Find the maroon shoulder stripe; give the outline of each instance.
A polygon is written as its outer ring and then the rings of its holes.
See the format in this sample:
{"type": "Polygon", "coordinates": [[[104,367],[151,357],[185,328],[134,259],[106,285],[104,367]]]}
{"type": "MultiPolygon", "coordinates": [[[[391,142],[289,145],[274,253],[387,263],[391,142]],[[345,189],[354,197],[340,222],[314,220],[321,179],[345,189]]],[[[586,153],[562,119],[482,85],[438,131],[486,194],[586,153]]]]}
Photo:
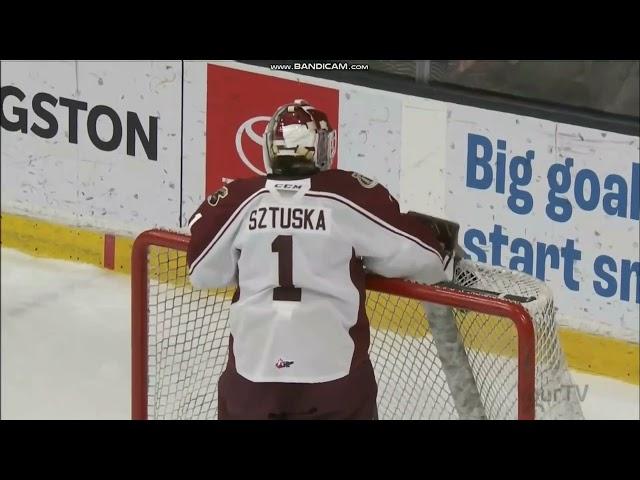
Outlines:
{"type": "Polygon", "coordinates": [[[348,201],[347,205],[353,208],[354,204],[361,213],[366,212],[368,218],[377,223],[383,222],[391,227],[417,239],[438,254],[442,258],[443,254],[441,246],[431,228],[423,222],[401,213],[397,201],[384,186],[355,172],[340,170],[330,170],[311,176],[311,191],[317,194],[325,194],[335,195],[348,201]]]}
{"type": "Polygon", "coordinates": [[[238,217],[246,207],[248,205],[258,196],[268,192],[268,190],[258,191],[258,192],[247,200],[245,204],[244,204],[234,212],[232,216],[219,231],[214,238],[200,254],[191,261],[188,258],[188,263],[190,266],[190,274],[195,268],[223,236],[228,229],[238,217]]]}
{"type": "Polygon", "coordinates": [[[403,237],[411,241],[420,247],[438,256],[442,264],[443,262],[442,253],[435,247],[430,244],[431,236],[431,232],[429,232],[429,241],[424,240],[425,235],[414,235],[401,228],[392,225],[393,229],[389,228],[385,221],[384,223],[374,215],[369,213],[366,209],[361,208],[356,208],[348,202],[342,199],[337,195],[332,195],[321,193],[315,193],[307,192],[304,196],[323,198],[333,200],[343,204],[362,215],[371,221],[391,232],[403,237]]]}
{"type": "Polygon", "coordinates": [[[191,227],[191,237],[187,255],[187,261],[191,271],[213,247],[253,198],[269,191],[264,188],[266,181],[265,177],[259,177],[245,180],[236,180],[209,196],[205,200],[194,214],[193,219],[198,213],[202,216],[191,227]]]}

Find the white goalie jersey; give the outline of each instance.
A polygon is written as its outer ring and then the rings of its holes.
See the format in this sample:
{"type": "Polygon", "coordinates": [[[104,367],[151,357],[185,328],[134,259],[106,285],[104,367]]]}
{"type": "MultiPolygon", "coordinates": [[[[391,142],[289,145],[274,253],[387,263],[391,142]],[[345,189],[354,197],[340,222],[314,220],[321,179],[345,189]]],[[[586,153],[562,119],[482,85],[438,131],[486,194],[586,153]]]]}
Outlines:
{"type": "Polygon", "coordinates": [[[425,283],[435,283],[445,279],[441,246],[428,225],[401,213],[397,202],[384,187],[358,174],[339,170],[330,170],[302,178],[262,177],[232,182],[207,198],[190,220],[191,242],[187,253],[191,283],[197,288],[218,288],[237,284],[229,320],[231,333],[229,365],[241,376],[253,382],[315,383],[331,381],[344,377],[368,358],[369,326],[365,310],[365,271],[389,277],[409,278],[425,283]]]}

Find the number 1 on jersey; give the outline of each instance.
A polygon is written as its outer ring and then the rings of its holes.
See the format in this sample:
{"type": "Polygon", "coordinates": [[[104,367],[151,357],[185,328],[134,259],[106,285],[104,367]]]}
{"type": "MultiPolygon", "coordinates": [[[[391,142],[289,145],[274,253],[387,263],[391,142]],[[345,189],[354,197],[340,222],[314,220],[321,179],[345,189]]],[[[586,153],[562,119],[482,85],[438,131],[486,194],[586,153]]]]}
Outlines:
{"type": "Polygon", "coordinates": [[[301,301],[301,289],[294,286],[293,281],[293,240],[291,235],[279,235],[272,243],[272,252],[278,253],[278,263],[279,287],[274,288],[273,293],[273,301],[301,301]]]}

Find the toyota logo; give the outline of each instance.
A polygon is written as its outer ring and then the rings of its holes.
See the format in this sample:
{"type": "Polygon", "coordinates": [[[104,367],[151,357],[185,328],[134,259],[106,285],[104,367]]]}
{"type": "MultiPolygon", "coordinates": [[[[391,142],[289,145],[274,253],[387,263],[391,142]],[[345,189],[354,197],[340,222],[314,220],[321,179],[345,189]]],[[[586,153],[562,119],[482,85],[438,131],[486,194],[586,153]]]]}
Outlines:
{"type": "Polygon", "coordinates": [[[245,132],[249,139],[256,143],[262,150],[263,139],[263,135],[259,134],[254,131],[254,125],[259,122],[269,122],[272,117],[266,116],[257,116],[247,120],[241,124],[236,133],[235,142],[237,153],[244,164],[255,173],[259,175],[266,175],[266,173],[254,165],[249,159],[245,153],[242,146],[242,137],[245,132]]]}

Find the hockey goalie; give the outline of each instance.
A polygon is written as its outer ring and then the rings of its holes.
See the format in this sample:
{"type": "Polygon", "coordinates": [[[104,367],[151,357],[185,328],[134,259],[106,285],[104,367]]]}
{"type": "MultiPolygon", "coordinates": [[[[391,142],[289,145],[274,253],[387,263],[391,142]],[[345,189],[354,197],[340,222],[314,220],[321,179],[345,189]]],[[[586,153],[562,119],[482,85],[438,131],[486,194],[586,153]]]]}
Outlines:
{"type": "Polygon", "coordinates": [[[401,277],[428,285],[450,279],[456,232],[453,224],[414,214],[401,214],[398,203],[383,186],[358,173],[330,168],[335,155],[336,133],[325,114],[304,101],[298,100],[278,108],[265,129],[263,152],[267,176],[233,181],[208,197],[189,220],[191,239],[187,255],[191,284],[202,289],[237,285],[230,312],[229,359],[218,385],[218,419],[377,419],[377,383],[369,356],[370,330],[365,308],[365,271],[388,277],[401,277]]]}

